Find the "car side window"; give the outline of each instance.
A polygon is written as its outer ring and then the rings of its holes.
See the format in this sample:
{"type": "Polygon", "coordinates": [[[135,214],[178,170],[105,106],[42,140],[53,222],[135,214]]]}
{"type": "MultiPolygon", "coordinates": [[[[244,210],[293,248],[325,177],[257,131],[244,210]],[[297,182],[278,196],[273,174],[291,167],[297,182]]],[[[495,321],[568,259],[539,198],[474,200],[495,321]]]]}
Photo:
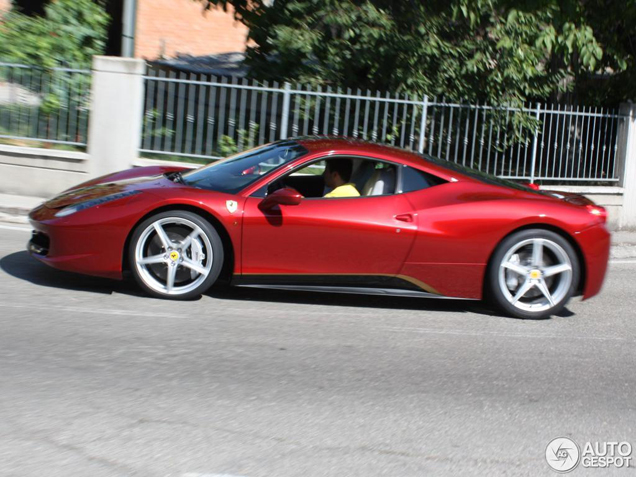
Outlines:
{"type": "MultiPolygon", "coordinates": [[[[355,187],[361,197],[391,195],[398,193],[397,187],[399,166],[393,163],[371,159],[355,157],[342,157],[351,161],[352,169],[350,178],[347,182],[355,187]]],[[[326,166],[326,162],[333,158],[325,158],[301,167],[281,177],[258,190],[252,195],[256,197],[264,197],[278,189],[289,187],[298,191],[307,199],[319,199],[334,200],[323,196],[333,190],[325,184],[323,175],[326,166]]],[[[358,198],[354,196],[349,198],[358,198]]]]}
{"type": "MultiPolygon", "coordinates": [[[[335,198],[347,198],[347,199],[372,196],[392,195],[396,193],[397,187],[397,173],[398,167],[394,164],[383,161],[356,157],[345,157],[341,158],[331,158],[336,160],[341,159],[350,161],[351,165],[351,173],[349,177],[343,180],[349,185],[347,187],[353,186],[359,195],[343,196],[325,196],[332,191],[328,184],[323,182],[323,189],[320,194],[306,195],[307,198],[317,198],[331,200],[335,198]]],[[[302,169],[306,176],[310,176],[312,173],[310,168],[314,167],[315,170],[323,172],[327,164],[325,163],[331,159],[326,159],[302,169]]],[[[292,173],[290,179],[296,174],[292,173]]]]}
{"type": "Polygon", "coordinates": [[[405,193],[425,189],[445,182],[441,179],[425,172],[405,165],[402,168],[402,192],[405,193]]]}
{"type": "Polygon", "coordinates": [[[313,198],[322,197],[325,189],[323,175],[326,165],[325,160],[319,160],[303,166],[290,172],[268,184],[254,193],[253,196],[258,197],[264,197],[279,189],[286,188],[293,188],[306,198],[313,198]]]}
{"type": "Polygon", "coordinates": [[[324,160],[320,160],[309,165],[301,168],[294,171],[289,175],[290,177],[301,176],[317,176],[322,175],[325,169],[326,163],[324,160]]]}

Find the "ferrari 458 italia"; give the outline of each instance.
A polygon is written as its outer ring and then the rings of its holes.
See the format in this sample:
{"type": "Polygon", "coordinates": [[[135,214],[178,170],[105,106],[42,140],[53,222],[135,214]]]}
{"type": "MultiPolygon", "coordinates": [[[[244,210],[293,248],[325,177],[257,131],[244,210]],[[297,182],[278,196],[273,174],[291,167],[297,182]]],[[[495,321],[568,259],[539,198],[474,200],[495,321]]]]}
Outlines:
{"type": "Polygon", "coordinates": [[[582,196],[536,190],[431,157],[387,146],[342,138],[318,137],[278,141],[193,170],[169,166],[142,167],[118,172],[78,185],[33,210],[29,215],[34,231],[27,250],[39,260],[58,269],[121,280],[129,272],[148,294],[163,298],[186,299],[198,296],[220,280],[236,285],[335,292],[474,299],[487,299],[507,314],[525,318],[540,318],[559,312],[572,296],[592,297],[600,291],[608,263],[610,236],[605,226],[606,211],[582,196]],[[344,196],[330,193],[327,177],[336,161],[346,167],[338,175],[349,192],[344,196]]]}

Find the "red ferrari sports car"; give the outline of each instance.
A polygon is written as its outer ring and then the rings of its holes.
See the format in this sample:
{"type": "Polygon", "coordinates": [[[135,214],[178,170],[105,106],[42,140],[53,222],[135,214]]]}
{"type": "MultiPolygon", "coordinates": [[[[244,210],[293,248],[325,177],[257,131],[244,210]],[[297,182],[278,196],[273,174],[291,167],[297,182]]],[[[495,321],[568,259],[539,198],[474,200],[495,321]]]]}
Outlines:
{"type": "Polygon", "coordinates": [[[600,291],[608,263],[610,236],[605,226],[606,211],[581,196],[543,192],[441,160],[392,147],[341,138],[317,137],[274,142],[194,170],[164,166],[137,168],[115,173],[81,184],[34,209],[29,215],[34,231],[27,250],[40,261],[63,270],[118,279],[130,271],[143,290],[157,297],[184,299],[200,295],[220,279],[238,285],[321,291],[490,300],[509,315],[535,319],[559,312],[573,295],[590,298],[600,291]],[[326,197],[326,171],[334,159],[347,166],[340,178],[355,195],[326,197]]]}

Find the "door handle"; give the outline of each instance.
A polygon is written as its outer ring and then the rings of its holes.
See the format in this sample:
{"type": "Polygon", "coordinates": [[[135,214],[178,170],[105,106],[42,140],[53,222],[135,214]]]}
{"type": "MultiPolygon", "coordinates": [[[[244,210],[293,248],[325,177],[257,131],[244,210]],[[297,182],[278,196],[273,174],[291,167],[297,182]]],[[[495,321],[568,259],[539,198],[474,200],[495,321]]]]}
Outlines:
{"type": "Polygon", "coordinates": [[[407,214],[400,214],[395,216],[395,219],[399,221],[406,222],[413,222],[413,215],[409,213],[405,213],[407,214]]]}

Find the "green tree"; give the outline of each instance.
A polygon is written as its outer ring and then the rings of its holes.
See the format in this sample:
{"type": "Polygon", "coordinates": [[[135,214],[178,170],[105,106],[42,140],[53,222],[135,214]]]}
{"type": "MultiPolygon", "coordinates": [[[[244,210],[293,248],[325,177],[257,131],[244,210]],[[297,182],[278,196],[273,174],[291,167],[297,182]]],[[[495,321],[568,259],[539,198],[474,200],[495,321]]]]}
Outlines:
{"type": "MultiPolygon", "coordinates": [[[[46,5],[44,15],[32,17],[13,10],[0,18],[0,61],[38,66],[32,70],[12,69],[0,69],[0,80],[7,79],[33,91],[40,97],[40,105],[34,106],[16,104],[5,106],[5,110],[12,110],[14,115],[35,114],[30,109],[36,108],[39,112],[39,124],[35,128],[51,127],[51,122],[57,120],[64,111],[74,111],[77,118],[86,108],[90,83],[90,75],[71,73],[54,69],[61,66],[82,69],[90,68],[93,55],[100,54],[104,51],[109,19],[101,3],[90,0],[56,0],[46,5]]],[[[19,134],[37,136],[37,132],[23,132],[19,134]]],[[[58,135],[61,139],[78,140],[77,137],[62,137],[58,135]]],[[[25,126],[23,122],[22,127],[32,127],[32,124],[25,126]]]]}
{"type": "Polygon", "coordinates": [[[104,53],[109,18],[102,4],[91,0],[57,0],[46,5],[44,16],[31,17],[14,10],[4,15],[0,20],[0,60],[49,68],[63,66],[78,68],[90,67],[92,56],[104,53]]]}
{"type": "Polygon", "coordinates": [[[585,15],[586,20],[591,26],[597,39],[602,46],[604,51],[603,59],[599,67],[591,75],[584,72],[578,72],[574,81],[573,90],[576,95],[590,104],[597,104],[610,105],[629,100],[636,101],[636,0],[589,0],[586,4],[585,15]]]}
{"type": "MultiPolygon", "coordinates": [[[[619,2],[610,0],[399,0],[277,0],[273,3],[262,0],[203,0],[208,8],[233,5],[236,16],[248,26],[253,45],[248,48],[246,61],[253,76],[260,79],[296,81],[377,90],[419,92],[453,99],[517,105],[533,99],[546,99],[568,91],[584,92],[580,87],[597,73],[619,74],[633,68],[633,52],[626,49],[628,37],[634,39],[634,22],[620,21],[624,28],[624,35],[611,34],[611,21],[633,10],[635,0],[619,2]]],[[[619,100],[634,92],[632,85],[619,100]]]]}

